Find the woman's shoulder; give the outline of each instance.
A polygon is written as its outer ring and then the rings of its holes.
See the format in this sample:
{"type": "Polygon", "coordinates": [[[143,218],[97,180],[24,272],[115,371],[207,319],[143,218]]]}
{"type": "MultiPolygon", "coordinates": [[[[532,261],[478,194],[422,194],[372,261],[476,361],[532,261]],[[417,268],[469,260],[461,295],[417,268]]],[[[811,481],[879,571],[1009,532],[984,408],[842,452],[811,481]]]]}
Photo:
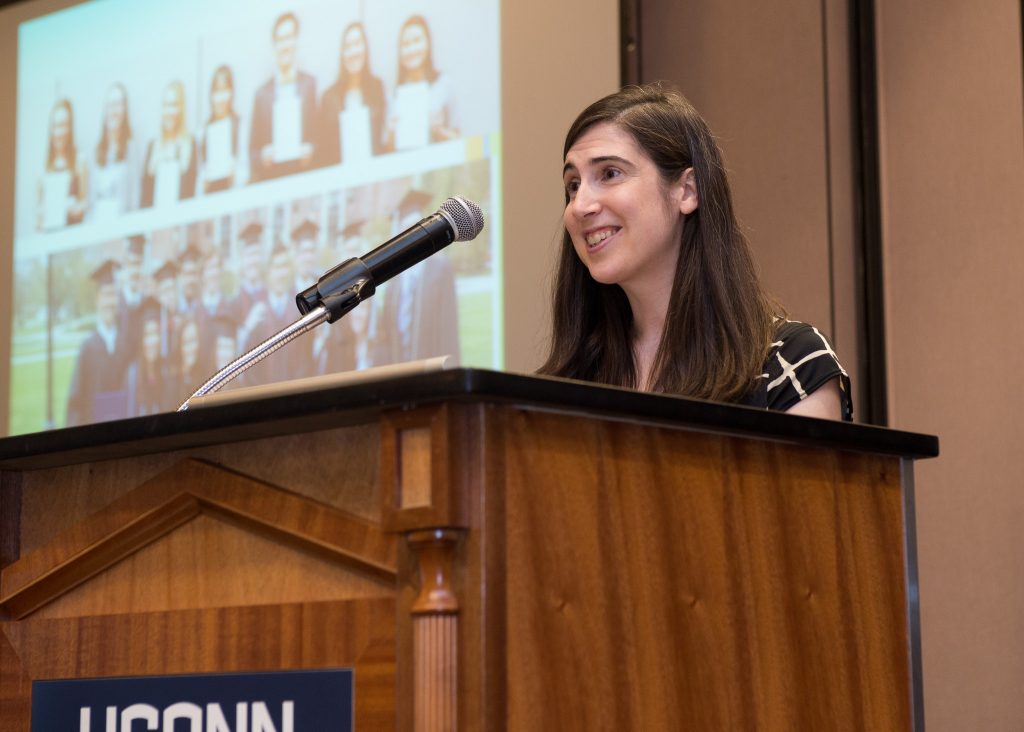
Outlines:
{"type": "Polygon", "coordinates": [[[849,376],[841,364],[829,338],[814,325],[798,321],[780,319],[776,324],[775,338],[771,345],[761,376],[767,408],[783,411],[788,409],[833,379],[839,378],[842,404],[842,416],[844,420],[852,419],[851,386],[849,376]]]}

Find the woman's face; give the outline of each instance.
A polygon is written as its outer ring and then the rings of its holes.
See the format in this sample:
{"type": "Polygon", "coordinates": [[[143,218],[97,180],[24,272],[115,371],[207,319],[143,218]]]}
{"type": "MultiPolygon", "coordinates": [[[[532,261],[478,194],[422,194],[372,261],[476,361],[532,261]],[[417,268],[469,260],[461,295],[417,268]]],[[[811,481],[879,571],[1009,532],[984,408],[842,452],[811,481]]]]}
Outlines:
{"type": "Polygon", "coordinates": [[[343,39],[342,46],[342,61],[346,72],[351,75],[358,75],[365,69],[367,55],[367,45],[362,30],[358,27],[353,27],[348,30],[343,39]]]}
{"type": "Polygon", "coordinates": [[[685,174],[681,181],[666,185],[654,163],[629,133],[614,123],[599,123],[579,137],[566,156],[563,180],[569,200],[564,212],[564,223],[578,257],[596,281],[606,284],[619,284],[627,293],[660,290],[670,292],[680,248],[684,215],[696,210],[696,192],[682,183],[693,176],[685,174]]]}
{"type": "Polygon", "coordinates": [[[51,138],[54,145],[57,150],[62,150],[66,149],[69,139],[70,131],[70,124],[68,111],[65,106],[61,105],[54,109],[51,119],[51,138]]]}
{"type": "Polygon", "coordinates": [[[220,119],[228,116],[231,110],[233,101],[233,93],[227,72],[221,71],[214,76],[211,91],[211,104],[214,117],[220,119]]]}
{"type": "Polygon", "coordinates": [[[171,134],[176,133],[181,112],[181,104],[174,87],[170,87],[164,92],[163,101],[162,128],[165,133],[171,134]]]}
{"type": "Polygon", "coordinates": [[[107,97],[105,121],[106,129],[113,134],[123,127],[126,116],[126,100],[123,90],[119,87],[111,87],[107,97]]]}
{"type": "Polygon", "coordinates": [[[199,343],[197,327],[195,323],[191,321],[182,328],[181,339],[182,365],[185,370],[189,370],[196,364],[198,353],[199,343]]]}
{"type": "Polygon", "coordinates": [[[400,39],[400,61],[404,69],[408,71],[414,71],[423,67],[428,56],[429,48],[426,31],[420,23],[413,23],[406,26],[402,31],[400,39]]]}

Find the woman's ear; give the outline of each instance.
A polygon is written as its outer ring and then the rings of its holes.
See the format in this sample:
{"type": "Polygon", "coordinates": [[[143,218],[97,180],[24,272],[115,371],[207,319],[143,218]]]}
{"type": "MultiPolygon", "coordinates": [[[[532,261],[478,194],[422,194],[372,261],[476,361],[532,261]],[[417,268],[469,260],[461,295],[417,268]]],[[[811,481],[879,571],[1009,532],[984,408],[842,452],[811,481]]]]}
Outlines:
{"type": "Polygon", "coordinates": [[[682,214],[687,215],[691,214],[698,208],[699,204],[695,175],[692,166],[683,172],[678,182],[679,190],[679,209],[682,214]]]}

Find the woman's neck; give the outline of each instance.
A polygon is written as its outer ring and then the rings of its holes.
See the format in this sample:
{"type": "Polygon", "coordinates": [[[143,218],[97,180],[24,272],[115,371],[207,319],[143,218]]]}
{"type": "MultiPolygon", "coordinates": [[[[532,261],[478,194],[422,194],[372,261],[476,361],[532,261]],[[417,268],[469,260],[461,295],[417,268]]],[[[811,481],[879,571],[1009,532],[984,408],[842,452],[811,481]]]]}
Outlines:
{"type": "Polygon", "coordinates": [[[643,390],[650,390],[652,373],[659,346],[661,342],[668,306],[668,294],[657,290],[644,290],[640,292],[631,292],[624,288],[633,316],[633,331],[631,335],[631,345],[635,363],[637,380],[636,387],[643,390]]]}

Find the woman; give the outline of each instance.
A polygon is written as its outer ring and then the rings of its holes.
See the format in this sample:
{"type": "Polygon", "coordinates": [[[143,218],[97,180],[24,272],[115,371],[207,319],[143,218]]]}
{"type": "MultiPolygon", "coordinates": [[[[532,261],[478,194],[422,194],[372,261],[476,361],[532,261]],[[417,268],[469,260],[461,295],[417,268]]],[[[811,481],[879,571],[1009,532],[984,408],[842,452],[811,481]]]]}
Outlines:
{"type": "Polygon", "coordinates": [[[361,159],[382,153],[384,142],[385,96],[382,81],[371,73],[367,38],[362,22],[352,22],[342,34],[340,70],[337,81],[325,91],[320,103],[316,146],[319,165],[335,165],[347,160],[361,159]]]}
{"type": "Polygon", "coordinates": [[[173,382],[175,386],[175,394],[171,400],[175,409],[212,375],[203,371],[199,360],[200,342],[198,326],[194,319],[187,319],[181,325],[178,346],[178,357],[173,382]]]}
{"type": "Polygon", "coordinates": [[[146,152],[140,207],[162,206],[194,196],[197,175],[196,142],[186,127],[184,85],[179,81],[172,81],[167,87],[163,96],[163,110],[160,133],[156,139],[150,142],[146,152]]]}
{"type": "Polygon", "coordinates": [[[428,143],[455,139],[460,135],[455,123],[450,89],[447,78],[434,67],[431,36],[426,20],[419,14],[407,19],[400,30],[399,39],[398,76],[392,105],[388,136],[391,149],[399,150],[419,147],[428,143]]]}
{"type": "Polygon", "coordinates": [[[132,346],[137,348],[137,357],[128,367],[125,378],[125,388],[129,398],[128,416],[141,416],[159,413],[170,408],[169,402],[175,395],[167,394],[169,382],[165,372],[165,362],[161,357],[161,308],[159,302],[152,298],[146,298],[141,307],[142,325],[139,344],[132,346]]]}
{"type": "Polygon", "coordinates": [[[108,221],[134,208],[137,204],[137,151],[129,119],[127,94],[124,85],[115,82],[109,89],[106,98],[99,142],[96,147],[95,165],[90,188],[90,221],[108,221]]]}
{"type": "Polygon", "coordinates": [[[204,192],[208,193],[226,190],[232,187],[236,179],[236,169],[238,157],[239,118],[233,107],[234,95],[233,73],[228,65],[221,65],[214,72],[210,89],[210,116],[206,124],[201,148],[203,167],[202,175],[204,192]]]}
{"type": "Polygon", "coordinates": [[[51,113],[50,120],[45,171],[38,185],[38,204],[37,229],[50,230],[81,222],[84,217],[88,192],[88,171],[84,157],[78,156],[74,136],[74,119],[71,103],[66,99],[60,99],[55,104],[51,113]]]}
{"type": "Polygon", "coordinates": [[[851,419],[850,382],[823,335],[809,325],[788,321],[759,283],[751,253],[736,221],[720,152],[706,123],[682,96],[655,86],[630,87],[597,101],[582,112],[570,128],[564,145],[565,229],[555,285],[552,347],[541,373],[698,398],[739,403],[814,416],[851,419]]]}

